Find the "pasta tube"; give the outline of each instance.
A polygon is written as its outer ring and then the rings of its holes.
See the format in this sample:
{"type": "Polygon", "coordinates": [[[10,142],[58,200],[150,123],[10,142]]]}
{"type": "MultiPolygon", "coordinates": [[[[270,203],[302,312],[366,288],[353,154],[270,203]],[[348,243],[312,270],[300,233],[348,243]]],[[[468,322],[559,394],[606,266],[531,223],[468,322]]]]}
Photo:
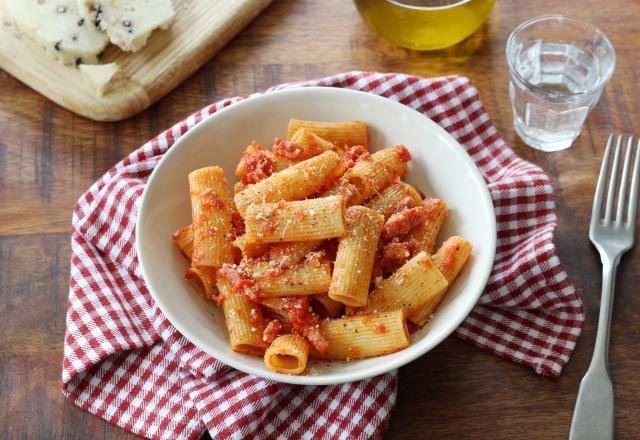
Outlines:
{"type": "MultiPolygon", "coordinates": [[[[462,237],[454,236],[446,240],[432,257],[434,263],[438,269],[447,280],[450,286],[468,260],[472,249],[472,245],[462,237]]],[[[410,317],[410,321],[423,327],[428,321],[440,302],[446,291],[436,301],[428,302],[418,309],[414,315],[410,317]]]]}
{"type": "Polygon", "coordinates": [[[364,358],[392,353],[407,347],[409,343],[409,335],[402,309],[387,312],[371,313],[332,320],[325,320],[320,323],[320,329],[329,341],[329,347],[327,353],[321,353],[312,349],[311,356],[315,358],[339,360],[364,358]]]}
{"type": "Polygon", "coordinates": [[[265,179],[247,187],[235,194],[235,203],[240,214],[244,217],[248,206],[254,203],[268,203],[283,200],[287,201],[303,199],[308,196],[317,192],[331,180],[335,178],[335,170],[340,164],[340,159],[337,153],[330,151],[321,154],[291,166],[282,171],[273,174],[265,179]]]}
{"type": "Polygon", "coordinates": [[[245,234],[239,236],[234,240],[233,245],[241,251],[243,256],[253,257],[257,257],[263,255],[267,249],[267,245],[259,243],[253,242],[248,242],[245,234]]]}
{"type": "Polygon", "coordinates": [[[428,208],[428,216],[426,221],[414,227],[410,233],[411,237],[417,241],[420,246],[420,250],[432,255],[438,234],[442,226],[448,215],[448,208],[445,202],[441,199],[427,198],[421,204],[428,208]]]}
{"type": "Polygon", "coordinates": [[[356,187],[352,184],[346,180],[342,180],[331,186],[331,187],[321,194],[321,197],[334,196],[341,196],[345,203],[345,207],[363,204],[364,199],[356,187]]]}
{"type": "Polygon", "coordinates": [[[338,237],[344,235],[345,231],[343,198],[336,196],[298,201],[260,204],[253,204],[248,207],[245,215],[246,239],[247,243],[265,243],[314,240],[338,237]]]}
{"type": "Polygon", "coordinates": [[[221,267],[224,263],[231,262],[233,258],[231,241],[228,239],[232,232],[231,209],[231,202],[228,188],[223,169],[217,166],[204,168],[191,172],[188,177],[189,181],[193,223],[193,247],[192,262],[195,267],[221,267]]]}
{"type": "Polygon", "coordinates": [[[172,235],[172,238],[180,250],[183,255],[190,261],[192,257],[193,251],[193,238],[192,225],[188,225],[181,228],[172,235]]]}
{"type": "MultiPolygon", "coordinates": [[[[283,243],[277,243],[270,246],[268,252],[268,259],[274,262],[276,266],[284,268],[289,268],[294,266],[304,259],[309,254],[322,244],[323,240],[311,240],[307,241],[302,241],[283,243]]],[[[261,247],[265,245],[257,245],[261,247]]]]}
{"type": "Polygon", "coordinates": [[[321,317],[336,318],[340,317],[344,306],[341,302],[335,301],[332,299],[326,294],[317,294],[312,297],[312,304],[321,317]]]}
{"type": "Polygon", "coordinates": [[[275,154],[265,147],[253,142],[246,149],[242,155],[241,159],[236,168],[235,175],[241,178],[243,183],[248,184],[252,184],[264,179],[273,173],[281,171],[296,163],[286,158],[275,154]]]}
{"type": "Polygon", "coordinates": [[[295,375],[300,374],[305,370],[310,349],[310,345],[304,337],[296,334],[285,334],[277,337],[266,350],[264,357],[265,366],[275,372],[295,375]]]}
{"type": "Polygon", "coordinates": [[[398,178],[404,177],[407,171],[407,163],[411,158],[409,151],[402,145],[384,149],[372,154],[370,160],[363,160],[357,161],[354,167],[346,173],[346,177],[359,191],[365,200],[380,192],[398,178]]]}
{"type": "Polygon", "coordinates": [[[467,261],[472,249],[472,245],[468,241],[461,237],[457,236],[452,236],[445,241],[433,256],[433,261],[446,279],[452,283],[458,275],[460,271],[467,261]]]}
{"type": "Polygon", "coordinates": [[[347,209],[346,220],[347,226],[345,236],[340,239],[328,296],[332,299],[353,307],[363,307],[367,305],[369,288],[373,264],[384,219],[382,215],[371,209],[360,206],[355,206],[347,209]]]}
{"type": "Polygon", "coordinates": [[[223,310],[231,347],[234,351],[262,357],[268,345],[263,339],[263,333],[266,326],[259,306],[249,299],[246,295],[233,292],[231,285],[224,276],[218,277],[217,285],[221,295],[224,299],[223,306],[223,310]]]}
{"type": "Polygon", "coordinates": [[[325,151],[335,151],[340,154],[344,154],[344,150],[335,146],[330,142],[322,138],[306,128],[299,128],[293,135],[290,140],[294,144],[298,146],[301,150],[301,158],[308,158],[320,154],[325,151]]]}
{"type": "Polygon", "coordinates": [[[331,280],[331,266],[329,261],[318,264],[312,264],[309,262],[305,262],[289,269],[283,270],[269,262],[244,263],[242,268],[247,270],[258,285],[260,297],[269,297],[276,296],[280,297],[289,296],[310,295],[320,293],[326,293],[329,288],[331,280]]]}
{"type": "Polygon", "coordinates": [[[292,118],[289,122],[287,133],[287,139],[291,140],[295,133],[302,128],[307,129],[323,139],[332,143],[338,147],[360,145],[366,148],[368,147],[368,142],[367,127],[366,123],[361,121],[339,122],[325,122],[309,121],[292,118]]]}
{"type": "Polygon", "coordinates": [[[412,186],[400,180],[398,180],[386,188],[379,194],[374,197],[368,202],[366,206],[376,211],[384,216],[385,220],[395,211],[398,204],[408,198],[410,198],[417,205],[422,202],[422,198],[416,189],[412,186]]]}
{"type": "Polygon", "coordinates": [[[427,302],[438,302],[446,289],[448,282],[435,266],[427,252],[420,252],[406,263],[372,292],[367,310],[372,311],[384,312],[398,309],[402,309],[408,319],[427,302]]]}
{"type": "Polygon", "coordinates": [[[211,300],[218,296],[218,290],[216,284],[216,269],[211,267],[195,267],[191,266],[186,272],[185,277],[204,298],[208,300],[211,300]]]}

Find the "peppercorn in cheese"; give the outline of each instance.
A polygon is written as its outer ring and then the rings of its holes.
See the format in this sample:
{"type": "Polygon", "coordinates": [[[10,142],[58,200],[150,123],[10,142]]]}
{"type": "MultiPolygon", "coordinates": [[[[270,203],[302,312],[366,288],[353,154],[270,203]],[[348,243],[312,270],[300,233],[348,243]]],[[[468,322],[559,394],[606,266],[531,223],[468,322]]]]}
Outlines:
{"type": "Polygon", "coordinates": [[[77,0],[80,13],[87,19],[106,32],[111,42],[123,50],[135,52],[145,45],[149,36],[154,30],[159,28],[164,29],[168,28],[176,15],[170,0],[77,0]]]}
{"type": "Polygon", "coordinates": [[[108,37],[91,22],[81,16],[76,0],[5,0],[4,4],[7,18],[19,36],[28,38],[41,47],[54,58],[64,65],[94,64],[99,62],[99,58],[108,43],[108,37]]]}

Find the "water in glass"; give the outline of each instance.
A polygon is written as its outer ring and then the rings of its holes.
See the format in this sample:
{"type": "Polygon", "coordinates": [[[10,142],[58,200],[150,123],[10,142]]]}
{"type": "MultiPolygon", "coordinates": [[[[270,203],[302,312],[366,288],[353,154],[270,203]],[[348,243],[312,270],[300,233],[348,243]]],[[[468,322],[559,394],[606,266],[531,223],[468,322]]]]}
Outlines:
{"type": "Polygon", "coordinates": [[[507,51],[511,72],[509,90],[513,108],[515,130],[527,145],[545,151],[554,151],[568,148],[579,134],[582,126],[589,112],[599,99],[604,85],[609,78],[614,64],[613,49],[604,45],[609,41],[602,35],[582,37],[573,35],[579,26],[572,20],[559,16],[551,16],[531,20],[531,26],[524,24],[514,32],[508,44],[507,51]],[[547,38],[539,33],[549,33],[547,38]]]}

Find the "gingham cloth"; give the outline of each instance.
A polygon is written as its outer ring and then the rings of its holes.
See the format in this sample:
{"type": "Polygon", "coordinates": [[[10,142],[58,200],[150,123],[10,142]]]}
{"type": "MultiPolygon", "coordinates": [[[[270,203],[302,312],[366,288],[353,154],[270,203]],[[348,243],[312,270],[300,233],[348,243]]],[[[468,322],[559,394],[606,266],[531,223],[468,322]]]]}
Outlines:
{"type": "MultiPolygon", "coordinates": [[[[80,198],[74,212],[69,300],[63,366],[63,392],[73,403],[123,428],[148,438],[197,438],[206,428],[214,439],[243,438],[271,439],[280,438],[337,439],[382,438],[396,401],[397,371],[367,380],[336,386],[294,386],[271,382],[230,369],[194,346],[176,331],[156,306],[143,281],[134,247],[134,229],[139,202],[150,173],[176,140],[205,117],[246,97],[236,97],[208,106],[154,138],[112,168],[80,198]]],[[[538,373],[556,378],[572,352],[584,319],[581,302],[560,263],[552,240],[556,222],[553,192],[548,177],[539,168],[518,158],[501,140],[479,100],[478,93],[465,77],[448,77],[428,79],[400,74],[349,72],[313,81],[275,86],[264,93],[291,87],[318,86],[350,88],[384,96],[416,109],[442,126],[464,146],[486,180],[494,202],[498,228],[497,256],[488,284],[478,304],[455,334],[485,350],[533,368],[538,373]]]]}

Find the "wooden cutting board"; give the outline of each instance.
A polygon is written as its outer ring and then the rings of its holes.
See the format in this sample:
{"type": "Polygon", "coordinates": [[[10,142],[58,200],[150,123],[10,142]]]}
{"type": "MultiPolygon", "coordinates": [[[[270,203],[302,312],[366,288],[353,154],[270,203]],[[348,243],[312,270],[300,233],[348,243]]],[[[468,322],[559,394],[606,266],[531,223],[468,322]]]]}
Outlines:
{"type": "Polygon", "coordinates": [[[0,0],[0,67],[18,79],[63,107],[88,118],[100,121],[115,121],[127,118],[145,109],[170,91],[207,61],[269,4],[270,0],[173,0],[176,13],[175,21],[169,30],[156,30],[150,37],[145,47],[134,53],[124,52],[111,45],[107,48],[102,59],[102,63],[117,62],[126,78],[122,86],[102,96],[85,79],[77,68],[60,64],[27,38],[16,36],[4,15],[3,0],[0,0]]]}

